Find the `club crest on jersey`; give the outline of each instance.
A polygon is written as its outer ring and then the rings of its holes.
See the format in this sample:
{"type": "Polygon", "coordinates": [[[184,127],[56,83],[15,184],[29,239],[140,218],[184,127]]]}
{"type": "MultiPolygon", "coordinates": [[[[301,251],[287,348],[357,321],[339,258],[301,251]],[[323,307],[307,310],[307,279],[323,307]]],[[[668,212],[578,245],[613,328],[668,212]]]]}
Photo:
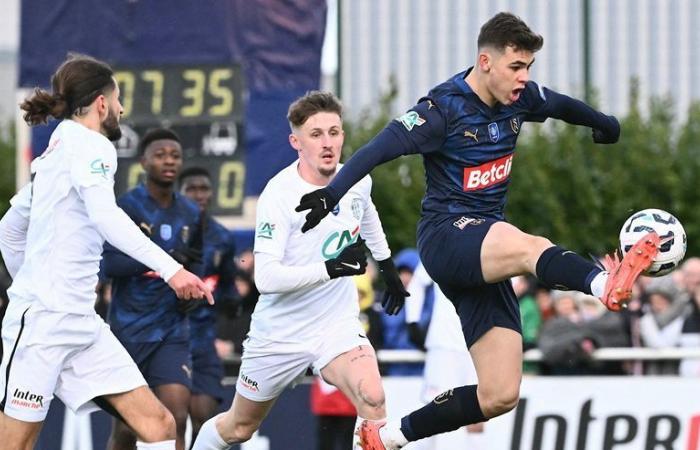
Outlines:
{"type": "Polygon", "coordinates": [[[421,118],[417,112],[413,111],[410,111],[396,119],[410,132],[414,126],[420,126],[425,123],[425,119],[421,118]]]}
{"type": "Polygon", "coordinates": [[[172,226],[169,224],[161,224],[159,231],[160,231],[160,235],[161,239],[166,240],[166,241],[171,239],[172,237],[172,226]]]}
{"type": "Polygon", "coordinates": [[[182,242],[187,243],[189,240],[190,234],[190,230],[189,226],[185,225],[182,229],[180,234],[182,242]]]}
{"type": "Polygon", "coordinates": [[[515,134],[518,134],[520,127],[520,125],[517,117],[513,117],[510,121],[510,125],[512,130],[515,134]]]}
{"type": "Polygon", "coordinates": [[[358,198],[353,198],[351,205],[351,208],[353,216],[356,220],[360,220],[362,215],[361,200],[358,198]]]}
{"type": "Polygon", "coordinates": [[[497,122],[493,122],[488,125],[488,131],[490,140],[494,143],[497,143],[500,137],[500,133],[497,122]]]}

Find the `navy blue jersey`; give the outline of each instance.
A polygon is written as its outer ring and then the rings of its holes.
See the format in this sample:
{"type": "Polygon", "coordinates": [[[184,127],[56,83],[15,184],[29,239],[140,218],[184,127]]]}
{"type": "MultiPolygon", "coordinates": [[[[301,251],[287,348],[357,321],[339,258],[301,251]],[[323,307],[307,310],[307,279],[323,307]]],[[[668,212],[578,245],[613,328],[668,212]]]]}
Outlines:
{"type": "MultiPolygon", "coordinates": [[[[205,282],[212,287],[217,307],[226,307],[225,302],[233,302],[236,296],[236,291],[234,286],[235,264],[234,260],[235,250],[233,235],[228,229],[212,218],[207,216],[205,224],[203,255],[204,265],[203,273],[205,282]]],[[[194,353],[199,348],[208,348],[215,339],[215,328],[216,320],[214,307],[202,301],[202,306],[189,313],[190,324],[191,344],[194,353]]]]}
{"type": "Polygon", "coordinates": [[[349,188],[377,165],[402,155],[419,153],[423,156],[426,175],[426,193],[422,203],[423,217],[435,214],[462,214],[474,217],[504,219],[503,213],[517,139],[523,123],[527,121],[543,121],[550,116],[570,123],[603,130],[612,135],[620,131],[615,117],[604,115],[580,101],[539,86],[533,81],[528,82],[517,101],[510,105],[496,104],[493,108],[486,105],[464,80],[470,69],[454,76],[434,88],[405,114],[388,124],[376,137],[352,156],[326,189],[332,199],[338,201],[349,188]]]}
{"type": "MultiPolygon", "coordinates": [[[[189,324],[186,316],[177,310],[177,298],[174,291],[157,275],[144,265],[119,251],[108,243],[105,243],[102,266],[105,276],[112,278],[112,298],[109,311],[108,320],[112,330],[122,342],[154,342],[162,340],[166,337],[189,339],[189,324]]],[[[149,194],[144,185],[140,185],[120,197],[117,203],[142,230],[160,247],[168,252],[190,245],[200,226],[200,213],[197,204],[178,193],[174,193],[174,199],[170,207],[162,209],[149,194]]]]}
{"type": "Polygon", "coordinates": [[[511,105],[498,104],[492,108],[483,103],[465,81],[466,72],[462,72],[434,88],[411,110],[391,123],[389,127],[409,142],[418,152],[423,154],[427,187],[422,206],[424,214],[438,213],[465,214],[472,216],[503,219],[503,213],[517,139],[523,122],[545,119],[535,113],[546,101],[535,82],[528,82],[519,99],[511,105]],[[422,127],[429,128],[424,132],[417,132],[422,127]]]}

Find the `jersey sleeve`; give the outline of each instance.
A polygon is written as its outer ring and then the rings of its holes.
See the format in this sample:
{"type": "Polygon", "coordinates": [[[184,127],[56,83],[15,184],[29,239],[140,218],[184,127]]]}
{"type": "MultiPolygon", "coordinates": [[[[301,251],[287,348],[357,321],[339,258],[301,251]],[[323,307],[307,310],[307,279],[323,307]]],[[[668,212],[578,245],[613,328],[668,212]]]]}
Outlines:
{"type": "Polygon", "coordinates": [[[405,113],[388,124],[387,128],[393,131],[402,142],[403,154],[430,153],[439,150],[445,141],[447,133],[447,122],[445,114],[435,101],[427,97],[422,99],[413,107],[405,113]]]}
{"type": "Polygon", "coordinates": [[[76,142],[70,164],[71,183],[79,193],[81,189],[97,185],[104,185],[112,188],[114,183],[114,177],[117,167],[117,157],[115,148],[106,138],[102,139],[98,136],[91,136],[83,142],[76,142]]]}
{"type": "Polygon", "coordinates": [[[284,255],[285,249],[291,229],[291,218],[292,208],[280,201],[280,195],[275,195],[275,192],[266,188],[258,200],[256,214],[256,226],[254,242],[254,252],[259,253],[266,253],[281,259],[284,255]]]}
{"type": "Polygon", "coordinates": [[[526,111],[524,121],[537,122],[544,122],[549,117],[544,109],[547,98],[544,88],[532,81],[528,81],[524,89],[518,102],[520,107],[526,111]]]}
{"type": "Polygon", "coordinates": [[[28,183],[23,187],[10,199],[10,203],[15,212],[23,217],[28,218],[30,217],[30,212],[32,196],[32,183],[28,183]]]}

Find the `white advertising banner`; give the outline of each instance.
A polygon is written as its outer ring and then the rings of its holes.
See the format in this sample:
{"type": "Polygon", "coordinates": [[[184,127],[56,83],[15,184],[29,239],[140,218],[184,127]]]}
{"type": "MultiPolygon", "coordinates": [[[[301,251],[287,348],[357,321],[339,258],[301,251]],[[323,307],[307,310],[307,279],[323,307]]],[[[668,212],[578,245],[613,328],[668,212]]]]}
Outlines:
{"type": "MultiPolygon", "coordinates": [[[[522,384],[520,405],[516,410],[486,423],[484,441],[488,450],[700,450],[700,378],[650,377],[525,377],[522,384]]],[[[385,378],[384,383],[386,393],[389,419],[403,416],[418,406],[422,383],[419,377],[385,378]]],[[[471,450],[462,443],[464,431],[460,430],[440,446],[440,450],[471,450]]],[[[421,447],[411,443],[405,450],[421,447]]]]}

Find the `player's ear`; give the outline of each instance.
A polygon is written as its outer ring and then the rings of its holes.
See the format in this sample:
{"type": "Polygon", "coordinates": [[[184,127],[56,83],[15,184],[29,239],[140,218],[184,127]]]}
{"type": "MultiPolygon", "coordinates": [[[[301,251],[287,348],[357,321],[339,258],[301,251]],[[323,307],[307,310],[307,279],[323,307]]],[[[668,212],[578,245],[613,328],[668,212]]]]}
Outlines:
{"type": "Polygon", "coordinates": [[[299,140],[295,133],[290,133],[288,138],[290,144],[294,149],[298,151],[301,149],[300,146],[299,140]]]}
{"type": "Polygon", "coordinates": [[[479,67],[481,71],[485,72],[489,72],[491,67],[492,59],[490,54],[484,51],[483,51],[479,53],[478,60],[479,67]]]}

